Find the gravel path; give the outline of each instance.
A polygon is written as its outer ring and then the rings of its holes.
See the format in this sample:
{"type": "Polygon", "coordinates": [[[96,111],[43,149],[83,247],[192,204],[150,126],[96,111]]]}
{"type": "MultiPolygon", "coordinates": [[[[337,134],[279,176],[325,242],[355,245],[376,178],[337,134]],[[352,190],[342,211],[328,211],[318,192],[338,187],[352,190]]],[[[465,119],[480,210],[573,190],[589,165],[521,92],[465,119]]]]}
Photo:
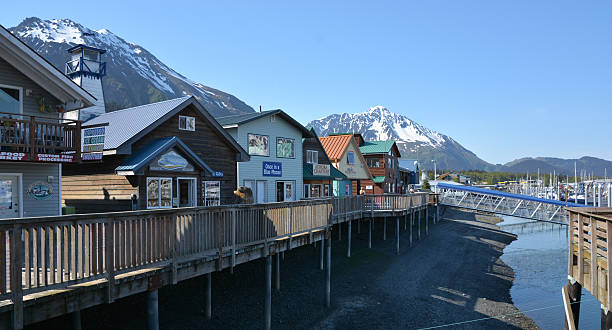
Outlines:
{"type": "MultiPolygon", "coordinates": [[[[311,328],[413,329],[453,324],[441,329],[496,329],[537,328],[533,322],[517,310],[512,304],[509,292],[514,272],[499,259],[505,246],[515,239],[514,235],[499,231],[496,226],[476,221],[472,214],[452,211],[445,215],[462,220],[445,220],[430,228],[430,235],[417,242],[410,249],[407,231],[401,233],[401,254],[395,255],[394,223],[389,222],[387,240],[382,240],[382,223],[375,226],[373,233],[373,249],[367,249],[367,225],[363,222],[361,234],[357,234],[357,223],[353,224],[352,258],[346,258],[346,225],[340,242],[334,234],[332,257],[332,306],[328,309],[323,307],[325,282],[324,273],[318,269],[319,250],[310,245],[287,252],[281,264],[281,292],[272,291],[272,328],[292,329],[311,328]],[[459,324],[454,323],[497,316],[503,314],[513,314],[502,318],[459,324]]],[[[235,268],[234,275],[226,271],[213,274],[213,320],[206,320],[204,313],[205,299],[205,277],[182,282],[173,287],[160,289],[159,299],[160,329],[244,328],[263,328],[264,272],[264,260],[258,260],[235,268]]],[[[113,304],[95,307],[82,312],[83,329],[141,329],[146,327],[146,303],[143,294],[119,300],[113,304]]],[[[36,329],[61,327],[71,323],[67,316],[30,327],[36,329]]]]}

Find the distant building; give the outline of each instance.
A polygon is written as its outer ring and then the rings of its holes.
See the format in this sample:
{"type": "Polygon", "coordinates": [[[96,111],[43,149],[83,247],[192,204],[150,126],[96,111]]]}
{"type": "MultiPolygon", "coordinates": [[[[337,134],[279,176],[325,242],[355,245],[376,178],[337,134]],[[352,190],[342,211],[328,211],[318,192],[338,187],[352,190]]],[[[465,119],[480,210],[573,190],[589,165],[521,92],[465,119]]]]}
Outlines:
{"type": "Polygon", "coordinates": [[[403,159],[399,159],[399,174],[400,172],[398,187],[398,193],[407,193],[410,189],[410,185],[415,185],[419,183],[418,175],[419,171],[418,160],[403,159]]]}
{"type": "MultiPolygon", "coordinates": [[[[320,140],[334,167],[346,175],[346,179],[340,180],[335,180],[333,184],[333,192],[335,196],[355,195],[359,194],[362,188],[366,192],[368,187],[364,182],[368,181],[371,182],[372,177],[368,169],[365,159],[359,150],[359,146],[352,134],[346,134],[344,135],[333,135],[326,137],[321,137],[320,140]]],[[[370,184],[370,188],[374,187],[370,184]]]]}
{"type": "Polygon", "coordinates": [[[399,164],[398,160],[401,156],[395,141],[364,141],[360,134],[355,134],[354,138],[360,142],[360,150],[366,160],[370,172],[373,177],[372,181],[364,183],[368,186],[372,186],[372,189],[366,189],[366,194],[398,193],[399,177],[399,164]]]}
{"type": "Polygon", "coordinates": [[[303,164],[302,139],[311,137],[311,132],[282,110],[273,110],[240,115],[225,116],[216,119],[224,128],[250,155],[250,161],[238,163],[238,185],[251,188],[254,193],[254,199],[256,203],[291,201],[297,200],[303,197],[303,164]]]}

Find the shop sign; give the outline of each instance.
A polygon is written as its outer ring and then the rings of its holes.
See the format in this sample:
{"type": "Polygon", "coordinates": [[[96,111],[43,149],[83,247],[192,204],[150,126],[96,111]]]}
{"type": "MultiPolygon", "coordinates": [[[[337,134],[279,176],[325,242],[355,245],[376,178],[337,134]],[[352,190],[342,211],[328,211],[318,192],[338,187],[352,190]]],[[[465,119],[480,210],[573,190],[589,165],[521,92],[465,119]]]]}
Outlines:
{"type": "Polygon", "coordinates": [[[224,176],[224,172],[222,171],[213,171],[212,174],[213,177],[222,177],[224,176]]]}
{"type": "Polygon", "coordinates": [[[27,157],[26,153],[1,151],[3,152],[0,152],[0,160],[9,160],[20,161],[27,160],[27,157]]]}
{"type": "Polygon", "coordinates": [[[194,169],[192,165],[190,165],[188,161],[176,152],[174,150],[170,150],[161,156],[155,161],[150,165],[150,170],[165,171],[193,171],[194,169]]]}
{"type": "Polygon", "coordinates": [[[313,164],[313,175],[316,176],[330,176],[330,165],[324,164],[313,164]]]}
{"type": "Polygon", "coordinates": [[[102,153],[104,148],[105,132],[106,127],[102,126],[103,127],[98,127],[82,129],[83,138],[82,139],[82,160],[98,160],[102,159],[102,153]]]}
{"type": "Polygon", "coordinates": [[[52,187],[47,183],[45,182],[39,181],[31,184],[27,190],[27,194],[31,197],[37,200],[43,200],[49,198],[53,193],[52,187]]]}
{"type": "Polygon", "coordinates": [[[74,155],[68,154],[36,154],[36,156],[35,157],[37,161],[48,162],[69,163],[74,161],[74,155]]]}
{"type": "Polygon", "coordinates": [[[278,162],[263,162],[262,169],[263,171],[262,176],[281,177],[282,175],[282,163],[278,162]]]}

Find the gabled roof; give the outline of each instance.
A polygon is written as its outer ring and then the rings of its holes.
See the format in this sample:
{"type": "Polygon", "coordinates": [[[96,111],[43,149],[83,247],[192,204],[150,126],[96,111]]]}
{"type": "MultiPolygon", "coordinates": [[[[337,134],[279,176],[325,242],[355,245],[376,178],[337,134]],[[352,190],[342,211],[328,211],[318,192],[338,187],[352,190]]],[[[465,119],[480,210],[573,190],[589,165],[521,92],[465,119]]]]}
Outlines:
{"type": "Polygon", "coordinates": [[[128,175],[135,175],[142,174],[145,168],[153,159],[172,147],[176,147],[181,151],[197,166],[207,171],[211,176],[213,172],[211,168],[203,161],[185,144],[177,137],[173,136],[173,137],[162,138],[151,141],[151,142],[143,147],[130,157],[121,165],[115,168],[115,172],[132,172],[128,175]]]}
{"type": "Polygon", "coordinates": [[[269,116],[276,115],[282,118],[297,128],[301,131],[304,137],[311,137],[310,131],[282,110],[279,109],[275,110],[271,110],[246,114],[218,117],[217,120],[219,124],[225,128],[229,128],[236,127],[243,124],[262,118],[269,116]]]}
{"type": "Polygon", "coordinates": [[[35,82],[63,103],[81,102],[80,107],[85,107],[92,106],[97,99],[75,83],[50,63],[1,25],[0,26],[0,57],[6,61],[29,78],[35,82]]]}
{"type": "Polygon", "coordinates": [[[399,154],[399,150],[393,140],[388,140],[386,141],[365,141],[359,148],[362,154],[373,154],[388,153],[395,146],[399,154]]]}
{"type": "Polygon", "coordinates": [[[351,135],[332,135],[334,136],[323,137],[319,138],[328,156],[332,161],[337,162],[343,155],[350,142],[354,137],[351,135]]]}
{"type": "Polygon", "coordinates": [[[132,154],[131,145],[148,133],[188,106],[193,105],[209,122],[214,129],[223,137],[228,141],[241,156],[239,161],[248,161],[249,157],[245,150],[228,134],[208,112],[194,96],[188,96],[160,102],[148,104],[106,113],[87,121],[83,126],[107,123],[104,150],[115,150],[120,154],[132,154]]]}

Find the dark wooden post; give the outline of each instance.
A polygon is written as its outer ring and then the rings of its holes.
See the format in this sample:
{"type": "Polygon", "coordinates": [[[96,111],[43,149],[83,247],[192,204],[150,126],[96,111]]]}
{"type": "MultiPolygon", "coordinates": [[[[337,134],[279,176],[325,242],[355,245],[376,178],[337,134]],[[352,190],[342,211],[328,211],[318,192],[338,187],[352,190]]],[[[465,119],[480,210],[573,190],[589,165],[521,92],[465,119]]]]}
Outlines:
{"type": "MultiPolygon", "coordinates": [[[[579,321],[580,307],[581,297],[582,285],[576,281],[572,284],[568,279],[568,285],[567,287],[571,305],[571,311],[573,316],[575,329],[579,328],[578,327],[579,321]]],[[[569,330],[566,318],[564,326],[564,330],[569,330]]]]}
{"type": "Polygon", "coordinates": [[[23,247],[21,238],[22,228],[20,224],[14,224],[12,234],[10,237],[10,243],[11,251],[10,255],[11,269],[11,278],[10,285],[12,293],[13,311],[13,316],[12,320],[14,329],[22,329],[24,325],[23,318],[23,309],[22,276],[21,268],[23,263],[23,253],[22,249],[23,247]]]}

